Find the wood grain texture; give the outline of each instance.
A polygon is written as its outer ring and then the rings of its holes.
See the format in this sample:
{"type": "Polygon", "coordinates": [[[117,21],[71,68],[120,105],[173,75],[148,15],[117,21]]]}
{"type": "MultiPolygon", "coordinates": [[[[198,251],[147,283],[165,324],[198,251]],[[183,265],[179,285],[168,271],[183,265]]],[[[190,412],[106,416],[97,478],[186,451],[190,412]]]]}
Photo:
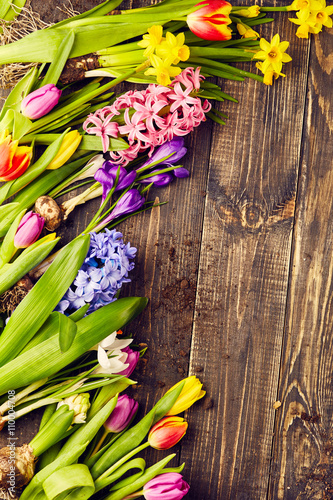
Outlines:
{"type": "MultiPolygon", "coordinates": [[[[289,68],[288,79],[276,82],[274,88],[267,88],[256,82],[226,84],[225,90],[241,98],[238,107],[224,104],[222,108],[230,117],[226,128],[214,128],[199,271],[199,279],[191,353],[191,374],[200,367],[211,403],[205,413],[195,408],[189,410],[190,440],[183,443],[181,456],[186,462],[192,491],[191,499],[265,499],[267,492],[275,412],[273,405],[276,397],[288,282],[288,277],[300,148],[302,132],[307,70],[307,45],[299,42],[293,45],[291,55],[299,61],[300,68],[289,68]]],[[[292,29],[286,18],[281,16],[274,27],[266,27],[267,39],[275,32],[278,26],[285,39],[291,39],[292,29]]]]}
{"type": "Polygon", "coordinates": [[[332,257],[333,169],[332,153],[333,111],[332,80],[333,63],[332,52],[333,31],[329,30],[311,41],[310,69],[301,163],[299,191],[298,195],[288,304],[279,389],[279,395],[282,405],[277,414],[272,471],[272,487],[269,498],[286,499],[333,499],[333,385],[332,370],[333,366],[332,309],[333,290],[332,285],[333,261],[332,257]]]}

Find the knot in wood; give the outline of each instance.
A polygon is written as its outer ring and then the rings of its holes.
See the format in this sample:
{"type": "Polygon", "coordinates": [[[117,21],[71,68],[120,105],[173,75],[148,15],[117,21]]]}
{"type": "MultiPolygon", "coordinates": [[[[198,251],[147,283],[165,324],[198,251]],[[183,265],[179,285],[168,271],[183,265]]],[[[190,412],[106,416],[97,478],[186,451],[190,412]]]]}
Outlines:
{"type": "Polygon", "coordinates": [[[244,228],[255,230],[253,229],[258,229],[262,226],[265,221],[266,217],[266,213],[265,212],[260,205],[258,205],[253,202],[249,202],[243,206],[241,210],[241,214],[242,224],[244,228]]]}

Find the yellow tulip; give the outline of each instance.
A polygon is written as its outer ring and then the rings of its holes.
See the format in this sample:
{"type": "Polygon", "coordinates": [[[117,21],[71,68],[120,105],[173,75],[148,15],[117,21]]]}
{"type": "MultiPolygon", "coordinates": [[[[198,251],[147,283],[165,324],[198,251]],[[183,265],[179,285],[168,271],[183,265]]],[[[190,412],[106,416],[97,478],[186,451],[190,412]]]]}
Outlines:
{"type": "Polygon", "coordinates": [[[66,163],[70,157],[71,157],[78,147],[81,141],[82,137],[77,130],[73,130],[66,134],[63,140],[60,148],[57,154],[47,167],[48,170],[53,170],[57,169],[66,163]]]}
{"type": "MultiPolygon", "coordinates": [[[[199,379],[195,376],[186,377],[184,386],[177,400],[173,406],[166,415],[169,416],[176,415],[183,412],[191,406],[198,400],[202,398],[207,392],[202,390],[202,384],[199,379]]],[[[172,391],[176,387],[183,383],[185,381],[180,381],[180,382],[173,386],[168,392],[172,391]]]]}

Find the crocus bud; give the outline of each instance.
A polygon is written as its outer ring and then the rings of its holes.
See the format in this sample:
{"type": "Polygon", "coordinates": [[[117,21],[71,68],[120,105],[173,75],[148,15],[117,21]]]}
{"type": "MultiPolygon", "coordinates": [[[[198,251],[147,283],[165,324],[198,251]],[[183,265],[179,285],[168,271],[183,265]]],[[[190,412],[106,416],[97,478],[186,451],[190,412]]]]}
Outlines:
{"type": "Polygon", "coordinates": [[[177,473],[168,472],[157,476],[153,479],[146,483],[143,489],[142,494],[146,500],[180,500],[188,493],[190,486],[182,478],[181,474],[177,473]]]}
{"type": "Polygon", "coordinates": [[[27,169],[30,163],[32,156],[32,148],[27,146],[18,146],[18,140],[13,141],[11,136],[7,130],[5,130],[0,133],[0,182],[10,181],[15,179],[22,175],[27,169]]]}
{"type": "Polygon", "coordinates": [[[138,408],[138,404],[135,400],[131,398],[126,395],[122,395],[118,397],[117,403],[115,407],[110,416],[104,424],[105,429],[109,432],[118,433],[124,430],[132,420],[136,413],[138,408]]]}
{"type": "Polygon", "coordinates": [[[57,169],[63,165],[74,153],[78,147],[81,141],[82,137],[77,130],[72,130],[66,134],[63,140],[59,150],[56,155],[50,163],[46,169],[51,170],[57,169]]]}
{"type": "MultiPolygon", "coordinates": [[[[117,204],[110,214],[110,221],[118,217],[135,211],[141,208],[145,202],[145,198],[141,195],[137,189],[131,189],[124,194],[118,201],[117,204]]],[[[103,222],[105,223],[107,219],[103,222]]]]}
{"type": "Polygon", "coordinates": [[[191,31],[197,36],[205,40],[219,41],[231,39],[232,33],[231,29],[227,26],[232,23],[229,17],[232,7],[230,3],[223,0],[209,0],[198,3],[196,6],[205,5],[187,16],[187,23],[191,31]]]}
{"type": "Polygon", "coordinates": [[[37,214],[29,210],[23,217],[19,225],[16,233],[14,237],[14,246],[17,248],[26,248],[33,244],[37,240],[40,235],[44,225],[44,218],[37,214]]]}
{"type": "Polygon", "coordinates": [[[59,403],[57,408],[63,405],[67,404],[70,410],[74,410],[74,415],[73,419],[72,424],[81,424],[85,423],[86,419],[87,413],[90,407],[90,400],[89,402],[90,394],[88,393],[82,393],[80,394],[75,394],[64,399],[59,403]]]}
{"type": "Polygon", "coordinates": [[[158,450],[164,450],[168,449],[172,447],[185,435],[188,425],[186,421],[180,417],[171,416],[173,417],[167,417],[162,419],[153,426],[150,431],[148,437],[148,441],[151,447],[158,450]]]}
{"type": "Polygon", "coordinates": [[[127,368],[117,374],[127,377],[131,375],[137,364],[140,355],[139,351],[133,351],[130,347],[126,347],[122,349],[122,352],[126,352],[128,355],[126,359],[126,364],[130,365],[127,368]]]}
{"type": "Polygon", "coordinates": [[[173,177],[170,173],[166,172],[164,173],[160,173],[159,174],[160,170],[154,170],[150,173],[153,174],[149,177],[140,181],[139,182],[143,184],[148,184],[152,183],[157,187],[162,187],[166,186],[173,181],[173,177]]]}
{"type": "MultiPolygon", "coordinates": [[[[183,412],[191,406],[198,400],[202,398],[206,393],[206,392],[202,390],[202,384],[199,379],[195,376],[191,376],[186,378],[185,383],[181,392],[175,403],[172,408],[168,411],[166,415],[176,415],[183,412]]],[[[184,381],[180,381],[171,388],[168,392],[169,392],[179,385],[184,382],[184,381]]]]}
{"type": "Polygon", "coordinates": [[[153,163],[160,162],[160,164],[165,164],[169,166],[175,165],[186,153],[188,149],[184,145],[184,137],[175,137],[171,140],[166,142],[162,145],[157,148],[149,159],[138,168],[138,173],[142,170],[146,170],[146,166],[147,167],[153,163]],[[172,155],[165,160],[162,159],[170,155],[172,155]]]}
{"type": "Polygon", "coordinates": [[[22,114],[30,119],[37,119],[44,116],[52,110],[57,104],[60,98],[62,91],[58,89],[55,85],[51,84],[47,84],[40,88],[27,95],[23,100],[21,104],[21,110],[22,114]]]}

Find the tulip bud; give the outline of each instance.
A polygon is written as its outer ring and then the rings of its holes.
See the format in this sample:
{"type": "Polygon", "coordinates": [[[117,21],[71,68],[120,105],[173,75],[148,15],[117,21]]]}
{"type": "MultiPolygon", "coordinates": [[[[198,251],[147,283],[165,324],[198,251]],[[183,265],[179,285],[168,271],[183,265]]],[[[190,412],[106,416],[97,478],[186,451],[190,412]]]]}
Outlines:
{"type": "MultiPolygon", "coordinates": [[[[175,403],[166,415],[176,415],[183,412],[191,406],[198,400],[202,398],[206,393],[206,392],[202,390],[202,384],[199,379],[195,376],[191,376],[186,378],[185,383],[181,392],[175,403]]],[[[174,385],[167,393],[171,391],[180,384],[185,381],[180,381],[180,382],[174,385]]]]}
{"type": "Polygon", "coordinates": [[[26,248],[33,244],[37,240],[40,235],[44,225],[44,218],[37,214],[29,210],[23,217],[19,225],[16,233],[14,237],[14,246],[17,248],[26,248]]]}
{"type": "Polygon", "coordinates": [[[127,368],[122,371],[118,373],[118,375],[122,375],[126,377],[130,376],[134,370],[137,364],[140,355],[139,351],[133,351],[130,347],[126,347],[120,350],[123,350],[121,351],[127,353],[128,355],[125,362],[129,365],[127,368]]]}
{"type": "Polygon", "coordinates": [[[85,423],[88,409],[90,408],[90,400],[89,402],[90,394],[88,393],[82,393],[80,394],[75,394],[64,399],[59,403],[57,408],[63,405],[67,404],[70,410],[74,410],[74,415],[72,424],[78,423],[77,424],[85,423]]]}
{"type": "Polygon", "coordinates": [[[50,163],[47,168],[49,170],[53,170],[57,169],[63,165],[74,153],[78,147],[81,141],[82,137],[77,130],[72,130],[66,134],[63,140],[59,150],[57,154],[50,163]]]}
{"type": "Polygon", "coordinates": [[[191,31],[197,36],[205,40],[219,41],[224,40],[231,40],[232,32],[228,25],[232,23],[229,17],[232,7],[230,3],[223,0],[209,0],[199,3],[195,6],[205,5],[187,16],[187,23],[191,31]]]}
{"type": "Polygon", "coordinates": [[[125,429],[132,420],[136,413],[138,408],[138,404],[135,400],[131,398],[126,395],[123,395],[118,397],[117,403],[113,411],[110,416],[107,420],[104,425],[105,429],[109,432],[118,433],[125,429]]]}
{"type": "Polygon", "coordinates": [[[58,89],[55,85],[51,84],[47,84],[40,88],[27,95],[23,100],[21,104],[21,111],[23,115],[30,119],[37,119],[42,117],[51,111],[57,104],[60,98],[62,91],[58,89]]]}
{"type": "Polygon", "coordinates": [[[13,141],[11,136],[7,130],[3,130],[0,134],[0,182],[10,181],[15,179],[22,175],[27,169],[30,163],[32,156],[32,148],[28,146],[18,146],[18,140],[13,141]]]}
{"type": "Polygon", "coordinates": [[[185,434],[188,426],[187,421],[186,423],[182,417],[167,417],[162,419],[153,426],[149,433],[148,437],[148,441],[151,447],[158,450],[165,450],[170,448],[176,444],[185,434]]]}
{"type": "Polygon", "coordinates": [[[142,494],[146,500],[180,500],[188,493],[190,486],[182,478],[181,474],[177,473],[168,472],[157,476],[153,479],[147,482],[143,488],[142,494]]]}

